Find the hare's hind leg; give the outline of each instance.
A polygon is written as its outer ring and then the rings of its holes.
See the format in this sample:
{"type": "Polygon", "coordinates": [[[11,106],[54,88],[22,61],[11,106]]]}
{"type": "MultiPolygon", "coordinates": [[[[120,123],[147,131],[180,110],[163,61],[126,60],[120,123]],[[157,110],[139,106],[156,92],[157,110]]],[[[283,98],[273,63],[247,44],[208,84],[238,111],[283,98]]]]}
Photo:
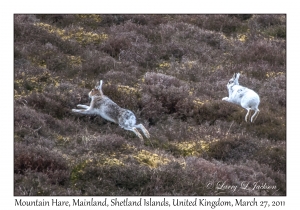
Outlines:
{"type": "Polygon", "coordinates": [[[142,136],[139,132],[136,127],[122,127],[126,130],[128,130],[133,132],[138,136],[141,141],[143,141],[143,137],[142,136]]]}
{"type": "Polygon", "coordinates": [[[136,128],[140,128],[144,134],[149,140],[150,136],[150,135],[148,131],[142,124],[135,125],[136,128]]]}
{"type": "Polygon", "coordinates": [[[254,114],[253,114],[251,118],[251,122],[254,122],[256,119],[260,111],[259,109],[256,109],[254,114]]]}
{"type": "Polygon", "coordinates": [[[247,122],[249,114],[251,113],[251,108],[245,108],[247,109],[247,113],[245,117],[245,121],[247,122]]]}
{"type": "Polygon", "coordinates": [[[126,130],[127,130],[134,132],[143,142],[143,138],[142,135],[141,135],[136,127],[136,118],[134,114],[129,110],[124,110],[120,118],[119,119],[119,126],[126,130]]]}

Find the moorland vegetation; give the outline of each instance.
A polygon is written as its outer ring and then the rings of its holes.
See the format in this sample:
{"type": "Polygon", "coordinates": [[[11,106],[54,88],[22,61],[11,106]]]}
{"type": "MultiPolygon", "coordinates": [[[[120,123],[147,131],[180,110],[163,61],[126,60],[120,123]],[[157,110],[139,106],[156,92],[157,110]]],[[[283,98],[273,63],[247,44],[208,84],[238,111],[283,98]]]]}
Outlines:
{"type": "Polygon", "coordinates": [[[286,16],[278,14],[258,15],[245,14],[187,15],[161,15],[105,14],[31,15],[15,14],[14,19],[14,195],[99,195],[112,196],[149,195],[286,195],[286,16]],[[132,110],[138,119],[149,131],[151,138],[141,142],[135,135],[100,117],[75,114],[70,111],[78,104],[89,104],[88,92],[98,83],[103,80],[103,92],[121,107],[132,110]],[[261,97],[260,113],[254,123],[244,122],[246,110],[236,105],[221,100],[228,95],[226,84],[235,72],[241,72],[239,83],[256,91],[261,97]],[[239,188],[235,190],[217,188],[219,182],[239,186],[246,181],[253,187],[254,183],[267,186],[276,186],[276,190],[261,188],[246,190],[239,188]]]}

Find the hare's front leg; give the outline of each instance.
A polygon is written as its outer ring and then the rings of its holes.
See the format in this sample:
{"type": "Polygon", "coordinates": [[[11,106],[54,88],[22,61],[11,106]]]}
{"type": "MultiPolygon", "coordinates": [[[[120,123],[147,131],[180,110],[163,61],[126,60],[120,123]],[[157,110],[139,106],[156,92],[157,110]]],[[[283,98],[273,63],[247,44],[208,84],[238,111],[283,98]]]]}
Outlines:
{"type": "Polygon", "coordinates": [[[90,107],[86,105],[78,104],[77,107],[85,109],[89,109],[90,107]]]}
{"type": "Polygon", "coordinates": [[[89,109],[72,109],[72,112],[84,114],[93,114],[93,112],[89,109]]]}
{"type": "Polygon", "coordinates": [[[229,98],[230,97],[225,97],[223,98],[222,99],[222,100],[229,101],[230,101],[229,98]]]}

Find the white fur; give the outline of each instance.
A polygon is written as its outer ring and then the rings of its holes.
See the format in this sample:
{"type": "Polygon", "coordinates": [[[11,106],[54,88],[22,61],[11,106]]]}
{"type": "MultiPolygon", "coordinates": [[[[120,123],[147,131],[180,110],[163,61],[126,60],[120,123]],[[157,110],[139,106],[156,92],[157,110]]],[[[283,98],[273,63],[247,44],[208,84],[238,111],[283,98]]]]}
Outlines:
{"type": "Polygon", "coordinates": [[[229,93],[229,97],[225,97],[221,100],[224,100],[239,105],[247,110],[247,113],[245,117],[245,121],[247,122],[248,117],[252,109],[253,110],[255,111],[251,118],[251,122],[255,122],[254,121],[257,117],[259,113],[259,111],[258,107],[260,103],[260,99],[258,94],[252,90],[246,87],[241,86],[238,81],[240,74],[241,73],[235,73],[232,78],[228,81],[227,88],[229,93]]]}
{"type": "Polygon", "coordinates": [[[89,106],[79,104],[76,106],[83,109],[72,109],[72,113],[73,112],[84,114],[92,114],[99,115],[103,118],[109,121],[119,124],[119,126],[126,130],[133,131],[142,141],[143,139],[142,135],[139,132],[137,128],[141,129],[144,134],[147,138],[150,138],[150,135],[146,128],[141,124],[136,125],[136,118],[133,112],[129,110],[121,108],[113,101],[103,94],[102,90],[102,86],[103,82],[100,79],[100,84],[93,89],[89,92],[89,96],[92,100],[89,106]]]}

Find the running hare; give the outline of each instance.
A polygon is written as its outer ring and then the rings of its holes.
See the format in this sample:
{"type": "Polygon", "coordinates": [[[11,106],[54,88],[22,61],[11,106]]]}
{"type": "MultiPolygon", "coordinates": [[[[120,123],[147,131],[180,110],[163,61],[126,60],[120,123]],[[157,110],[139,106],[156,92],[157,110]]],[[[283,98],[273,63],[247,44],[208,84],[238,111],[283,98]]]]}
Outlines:
{"type": "Polygon", "coordinates": [[[239,85],[238,78],[239,80],[240,73],[235,73],[228,83],[227,86],[229,94],[229,97],[224,97],[222,100],[237,104],[241,106],[247,110],[247,113],[245,117],[245,121],[247,122],[248,116],[252,109],[255,111],[251,118],[251,122],[254,122],[259,113],[259,109],[258,108],[260,101],[260,99],[257,93],[252,90],[245,87],[239,85]]]}
{"type": "Polygon", "coordinates": [[[91,90],[88,95],[91,99],[90,106],[78,104],[77,107],[84,109],[72,109],[72,113],[73,112],[84,114],[94,114],[99,115],[103,118],[109,121],[119,124],[119,126],[126,130],[132,131],[142,140],[144,139],[137,129],[140,128],[146,137],[150,138],[149,133],[145,127],[141,124],[136,125],[136,118],[132,111],[120,107],[109,98],[103,94],[102,89],[102,80],[100,80],[100,85],[91,90]]]}

